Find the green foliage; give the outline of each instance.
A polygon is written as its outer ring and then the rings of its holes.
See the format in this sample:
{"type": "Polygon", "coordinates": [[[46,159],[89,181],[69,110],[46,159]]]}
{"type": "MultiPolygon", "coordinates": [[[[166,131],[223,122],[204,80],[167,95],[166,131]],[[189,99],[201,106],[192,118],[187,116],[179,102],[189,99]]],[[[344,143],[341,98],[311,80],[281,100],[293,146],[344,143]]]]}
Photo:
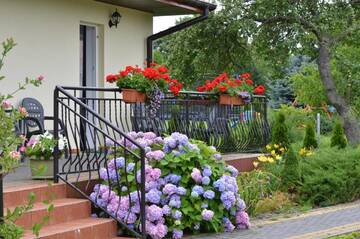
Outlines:
{"type": "MultiPolygon", "coordinates": [[[[193,140],[192,143],[196,143],[200,149],[200,153],[186,149],[186,153],[178,155],[178,156],[172,153],[165,156],[165,158],[160,161],[155,161],[150,164],[155,168],[160,168],[163,176],[172,173],[177,175],[190,175],[195,167],[200,169],[206,166],[210,167],[212,171],[211,182],[208,186],[203,186],[204,190],[213,190],[213,182],[220,178],[226,171],[224,161],[218,161],[213,158],[213,155],[218,153],[202,142],[193,140]]],[[[222,230],[222,218],[227,213],[220,201],[219,196],[221,195],[217,195],[213,200],[204,199],[200,197],[196,198],[192,197],[183,197],[181,211],[183,215],[181,223],[180,229],[190,228],[197,223],[201,223],[209,231],[213,231],[218,232],[222,230]],[[200,207],[203,203],[207,203],[210,209],[214,211],[215,215],[211,222],[204,222],[201,217],[201,211],[204,210],[200,207]]],[[[195,184],[191,177],[186,177],[182,176],[180,185],[189,191],[195,184]]],[[[187,193],[190,195],[191,192],[187,193]]]]}
{"type": "Polygon", "coordinates": [[[337,118],[338,117],[334,116],[330,118],[326,115],[326,114],[322,113],[320,115],[320,120],[321,124],[320,129],[320,133],[324,135],[328,134],[332,132],[334,127],[336,123],[337,118]]]}
{"type": "Polygon", "coordinates": [[[360,232],[352,232],[352,233],[344,235],[337,236],[329,238],[330,239],[359,239],[360,237],[360,232]]]}
{"type": "Polygon", "coordinates": [[[270,197],[268,197],[260,200],[257,204],[255,210],[256,214],[261,214],[278,212],[282,212],[287,211],[296,205],[292,202],[292,201],[289,194],[282,192],[276,192],[270,197]]]}
{"type": "Polygon", "coordinates": [[[293,99],[293,91],[291,86],[289,80],[285,79],[279,79],[277,80],[271,81],[268,85],[271,93],[270,96],[270,106],[273,108],[277,109],[281,107],[281,105],[287,105],[291,103],[293,99]]]}
{"type": "Polygon", "coordinates": [[[338,149],[342,149],[346,147],[347,143],[345,135],[344,136],[344,131],[340,123],[337,123],[334,128],[333,133],[331,140],[331,147],[337,147],[338,149]]]}
{"type": "MultiPolygon", "coordinates": [[[[14,134],[14,123],[18,121],[24,117],[28,113],[22,108],[16,109],[11,105],[10,99],[18,92],[25,89],[29,85],[39,86],[42,82],[42,78],[38,77],[40,78],[34,79],[26,78],[24,83],[19,83],[18,88],[11,93],[0,92],[0,174],[5,174],[10,171],[17,167],[20,159],[20,154],[17,150],[18,146],[23,143],[23,138],[22,138],[14,134]]],[[[2,43],[2,50],[0,54],[0,71],[4,65],[5,58],[16,45],[13,39],[8,39],[2,43]]],[[[4,84],[5,76],[0,76],[0,83],[4,84]]]]}
{"type": "Polygon", "coordinates": [[[285,158],[285,162],[283,170],[281,174],[282,186],[282,187],[285,191],[292,192],[296,192],[301,180],[301,174],[299,160],[297,156],[294,152],[291,146],[287,151],[284,157],[285,158]]]}
{"type": "Polygon", "coordinates": [[[318,147],[318,144],[315,135],[315,130],[313,124],[309,123],[308,123],[306,127],[306,131],[304,140],[303,144],[303,148],[310,150],[310,149],[314,149],[318,147]]]}
{"type": "MultiPolygon", "coordinates": [[[[174,77],[183,82],[187,88],[201,85],[205,80],[210,79],[224,72],[228,72],[230,76],[244,72],[250,72],[253,76],[256,84],[263,84],[267,78],[262,69],[266,68],[266,64],[261,57],[256,55],[250,45],[247,34],[247,25],[240,21],[234,16],[228,14],[227,10],[223,9],[215,13],[211,13],[208,19],[191,27],[171,35],[160,41],[157,48],[166,59],[166,64],[170,66],[175,73],[174,77]]],[[[189,16],[180,20],[182,22],[189,20],[189,16]]]]}
{"type": "Polygon", "coordinates": [[[301,163],[302,173],[302,184],[299,188],[299,195],[302,202],[309,203],[318,206],[327,206],[352,201],[358,199],[360,196],[360,160],[360,149],[355,149],[349,148],[345,150],[341,150],[329,147],[329,142],[322,138],[323,142],[320,149],[301,163]]]}
{"type": "MultiPolygon", "coordinates": [[[[0,238],[9,239],[19,239],[23,237],[24,229],[20,226],[16,225],[16,221],[21,218],[24,214],[28,212],[32,209],[35,202],[35,195],[32,191],[28,196],[28,201],[26,205],[16,207],[16,208],[11,211],[10,209],[7,209],[6,216],[1,220],[4,220],[0,224],[0,238]]],[[[41,217],[41,222],[35,223],[32,227],[32,231],[35,236],[38,237],[41,229],[45,224],[47,224],[50,218],[50,214],[54,209],[54,205],[51,203],[52,199],[50,198],[47,200],[43,200],[43,204],[47,206],[47,213],[42,219],[41,217]]]]}
{"type": "Polygon", "coordinates": [[[285,115],[281,112],[277,114],[276,120],[272,126],[272,133],[271,140],[272,144],[276,144],[281,145],[287,148],[289,145],[288,130],[287,126],[285,122],[285,115]]]}
{"type": "Polygon", "coordinates": [[[259,202],[263,199],[268,198],[278,189],[279,185],[279,179],[272,174],[265,171],[255,170],[251,172],[242,173],[238,176],[237,180],[239,188],[239,193],[245,202],[247,206],[247,211],[251,217],[257,214],[256,209],[259,202]]]}
{"type": "Polygon", "coordinates": [[[325,89],[320,79],[319,70],[318,72],[317,66],[313,64],[310,64],[305,66],[296,74],[291,77],[292,84],[297,101],[302,104],[307,104],[318,107],[327,102],[327,98],[325,93],[325,89]]]}

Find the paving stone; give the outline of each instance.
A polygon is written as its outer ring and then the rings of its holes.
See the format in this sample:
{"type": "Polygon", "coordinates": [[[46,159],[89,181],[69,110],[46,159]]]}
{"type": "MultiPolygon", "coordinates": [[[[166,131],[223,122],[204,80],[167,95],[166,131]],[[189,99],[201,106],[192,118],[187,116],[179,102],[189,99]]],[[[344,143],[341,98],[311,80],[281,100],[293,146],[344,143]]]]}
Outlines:
{"type": "Polygon", "coordinates": [[[289,238],[305,234],[328,230],[332,228],[360,222],[360,203],[357,203],[354,207],[339,209],[335,211],[326,212],[308,216],[291,218],[290,219],[254,227],[249,230],[236,231],[232,233],[210,234],[188,237],[194,239],[200,239],[204,238],[209,239],[280,239],[289,238]]]}

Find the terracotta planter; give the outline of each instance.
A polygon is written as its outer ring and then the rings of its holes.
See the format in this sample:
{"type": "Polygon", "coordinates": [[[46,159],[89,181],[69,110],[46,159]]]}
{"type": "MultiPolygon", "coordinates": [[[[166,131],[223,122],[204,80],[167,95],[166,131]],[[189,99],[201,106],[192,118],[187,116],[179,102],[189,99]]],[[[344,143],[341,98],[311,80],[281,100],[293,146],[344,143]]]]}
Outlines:
{"type": "Polygon", "coordinates": [[[133,89],[122,89],[123,101],[126,103],[144,103],[146,100],[146,94],[133,89]]]}
{"type": "Polygon", "coordinates": [[[240,106],[245,105],[245,103],[243,99],[241,97],[237,96],[231,96],[227,94],[221,94],[219,100],[219,104],[222,105],[236,105],[240,106]]]}
{"type": "Polygon", "coordinates": [[[32,179],[53,179],[53,173],[54,169],[53,165],[54,163],[52,159],[50,160],[41,160],[33,158],[30,158],[30,165],[32,177],[32,179]]]}

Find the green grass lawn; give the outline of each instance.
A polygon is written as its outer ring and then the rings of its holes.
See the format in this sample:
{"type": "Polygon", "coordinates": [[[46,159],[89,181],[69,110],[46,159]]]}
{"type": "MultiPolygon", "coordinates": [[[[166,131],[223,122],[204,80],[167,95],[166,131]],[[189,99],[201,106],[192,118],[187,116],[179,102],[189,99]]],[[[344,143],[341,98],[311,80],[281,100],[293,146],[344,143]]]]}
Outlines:
{"type": "Polygon", "coordinates": [[[329,238],[331,239],[359,239],[360,237],[360,232],[354,232],[352,233],[343,235],[332,237],[329,238]]]}

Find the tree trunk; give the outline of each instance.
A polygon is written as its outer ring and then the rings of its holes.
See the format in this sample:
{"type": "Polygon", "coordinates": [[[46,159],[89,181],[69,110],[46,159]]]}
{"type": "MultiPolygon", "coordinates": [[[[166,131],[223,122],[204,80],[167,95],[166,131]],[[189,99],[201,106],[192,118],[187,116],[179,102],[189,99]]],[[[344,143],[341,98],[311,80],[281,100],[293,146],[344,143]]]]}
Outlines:
{"type": "Polygon", "coordinates": [[[360,144],[360,127],[355,116],[351,112],[351,108],[342,96],[338,95],[335,84],[332,77],[331,73],[330,62],[330,54],[329,50],[330,48],[328,39],[324,39],[320,44],[318,64],[321,79],[324,85],[329,102],[335,107],[341,118],[343,123],[343,127],[348,140],[351,145],[355,145],[360,144]]]}

